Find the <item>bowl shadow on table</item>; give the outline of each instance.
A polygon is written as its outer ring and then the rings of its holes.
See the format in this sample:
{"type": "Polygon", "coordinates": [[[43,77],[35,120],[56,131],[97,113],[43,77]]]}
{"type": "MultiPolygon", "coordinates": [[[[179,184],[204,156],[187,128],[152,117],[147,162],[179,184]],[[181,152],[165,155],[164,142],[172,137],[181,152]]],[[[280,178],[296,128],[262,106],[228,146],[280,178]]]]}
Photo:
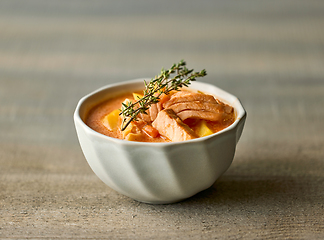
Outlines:
{"type": "Polygon", "coordinates": [[[260,170],[260,174],[253,174],[249,175],[245,170],[241,173],[234,169],[234,171],[229,171],[225,174],[209,188],[185,200],[175,203],[169,204],[155,205],[139,203],[138,207],[142,209],[152,210],[163,213],[164,217],[174,216],[175,214],[185,222],[193,220],[196,224],[200,224],[199,219],[202,221],[229,221],[228,218],[235,222],[243,221],[242,219],[248,220],[249,217],[259,217],[266,220],[266,216],[282,216],[289,215],[289,211],[293,209],[297,211],[303,211],[303,206],[312,202],[311,197],[307,196],[308,191],[307,187],[312,184],[312,180],[308,179],[299,180],[291,176],[284,175],[280,176],[266,175],[267,169],[260,170]],[[305,185],[302,182],[306,180],[305,185]]]}
{"type": "Polygon", "coordinates": [[[218,204],[227,203],[225,204],[234,203],[232,204],[246,202],[257,201],[261,199],[271,197],[273,200],[276,196],[280,196],[288,193],[286,192],[290,190],[284,185],[287,185],[286,181],[290,182],[289,184],[291,188],[291,181],[286,179],[280,179],[272,177],[260,176],[261,177],[256,176],[224,175],[209,188],[184,201],[184,203],[188,204],[195,203],[201,203],[213,205],[214,204],[218,204]]]}
{"type": "MultiPolygon", "coordinates": [[[[232,205],[232,206],[245,204],[246,205],[250,204],[267,208],[268,206],[280,203],[284,206],[287,206],[293,202],[302,201],[309,201],[308,196],[317,189],[312,189],[314,185],[311,177],[304,174],[303,176],[295,176],[294,172],[282,171],[282,161],[278,160],[271,160],[265,165],[263,161],[254,160],[233,164],[231,168],[209,188],[177,204],[192,206],[193,205],[197,206],[202,205],[215,205],[219,206],[224,205],[232,205]]],[[[303,165],[299,165],[298,168],[303,169],[303,165]]]]}

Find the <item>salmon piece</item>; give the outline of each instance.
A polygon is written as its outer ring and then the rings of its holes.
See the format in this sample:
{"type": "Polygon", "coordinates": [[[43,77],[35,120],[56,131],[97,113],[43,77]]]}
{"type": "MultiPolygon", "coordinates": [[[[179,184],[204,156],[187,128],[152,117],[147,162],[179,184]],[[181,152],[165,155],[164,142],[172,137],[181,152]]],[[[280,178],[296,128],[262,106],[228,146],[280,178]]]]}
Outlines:
{"type": "Polygon", "coordinates": [[[172,95],[169,100],[162,105],[167,109],[172,109],[180,118],[183,121],[187,119],[201,119],[211,121],[221,121],[226,118],[234,111],[232,107],[216,99],[211,95],[195,92],[191,92],[187,91],[188,92],[178,92],[172,95]]]}
{"type": "Polygon", "coordinates": [[[228,114],[232,114],[234,112],[234,108],[228,105],[225,105],[224,108],[224,112],[228,114]]]}
{"type": "Polygon", "coordinates": [[[151,122],[151,118],[150,115],[143,113],[141,113],[138,115],[140,119],[148,123],[151,122]]]}
{"type": "Polygon", "coordinates": [[[222,112],[215,112],[200,110],[185,110],[178,113],[177,114],[182,121],[183,121],[189,118],[197,119],[201,119],[211,121],[221,121],[224,117],[224,113],[222,112]]]}
{"type": "Polygon", "coordinates": [[[153,121],[155,120],[159,112],[157,105],[158,104],[152,104],[148,110],[149,116],[150,116],[150,120],[153,121]]]}
{"type": "Polygon", "coordinates": [[[191,101],[193,102],[186,102],[176,103],[168,107],[169,108],[171,109],[177,114],[182,111],[187,110],[202,110],[206,111],[217,112],[222,111],[222,109],[221,105],[217,104],[216,100],[215,103],[205,102],[195,101],[191,101]]]}
{"type": "Polygon", "coordinates": [[[173,94],[168,101],[166,101],[163,105],[164,108],[168,108],[172,105],[177,103],[188,102],[197,101],[202,102],[217,103],[216,99],[211,95],[186,91],[180,91],[178,92],[173,94]]]}
{"type": "Polygon", "coordinates": [[[176,115],[172,109],[164,109],[158,113],[157,118],[153,121],[152,126],[159,131],[159,132],[162,136],[166,137],[172,141],[173,142],[183,141],[193,139],[198,137],[198,136],[189,126],[182,122],[182,120],[176,115]]]}
{"type": "Polygon", "coordinates": [[[149,109],[148,111],[150,118],[151,121],[154,121],[156,118],[159,112],[164,109],[163,107],[163,103],[167,101],[170,98],[169,95],[167,95],[163,93],[160,97],[159,102],[155,104],[152,104],[149,109]]]}
{"type": "Polygon", "coordinates": [[[170,99],[170,98],[173,94],[177,92],[178,91],[172,90],[172,91],[168,93],[170,94],[163,94],[165,93],[161,94],[159,101],[160,104],[162,104],[170,99]]]}

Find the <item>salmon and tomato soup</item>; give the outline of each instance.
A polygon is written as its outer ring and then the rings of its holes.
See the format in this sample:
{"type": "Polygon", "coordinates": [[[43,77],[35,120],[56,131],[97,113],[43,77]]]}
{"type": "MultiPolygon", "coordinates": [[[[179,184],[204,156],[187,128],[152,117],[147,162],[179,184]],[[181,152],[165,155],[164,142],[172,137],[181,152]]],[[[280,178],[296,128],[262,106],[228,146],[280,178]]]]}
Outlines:
{"type": "Polygon", "coordinates": [[[233,107],[221,101],[212,95],[204,93],[187,88],[183,88],[177,91],[172,91],[167,94],[163,94],[159,97],[158,102],[151,105],[147,108],[145,112],[139,113],[135,119],[130,119],[128,124],[125,128],[125,120],[120,113],[127,104],[135,102],[144,96],[139,92],[134,92],[123,94],[99,104],[90,111],[86,120],[86,124],[94,130],[105,135],[116,138],[130,141],[151,142],[176,142],[188,140],[206,136],[217,132],[231,125],[235,120],[235,115],[233,107]]]}

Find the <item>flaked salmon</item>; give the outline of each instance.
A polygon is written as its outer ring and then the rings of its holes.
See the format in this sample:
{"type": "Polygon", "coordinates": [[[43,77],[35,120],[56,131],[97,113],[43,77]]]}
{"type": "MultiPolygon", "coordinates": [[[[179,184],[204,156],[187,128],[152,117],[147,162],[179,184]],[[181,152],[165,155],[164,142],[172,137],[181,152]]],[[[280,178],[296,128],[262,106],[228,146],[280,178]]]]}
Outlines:
{"type": "Polygon", "coordinates": [[[180,91],[171,95],[170,99],[164,103],[163,102],[163,106],[164,108],[168,108],[172,105],[178,103],[187,102],[191,102],[195,101],[204,102],[217,103],[215,98],[211,95],[193,92],[187,91],[180,91]]]}
{"type": "Polygon", "coordinates": [[[185,110],[178,113],[177,114],[179,118],[183,121],[190,118],[195,119],[201,119],[211,121],[216,121],[220,122],[224,117],[224,113],[222,112],[215,112],[200,110],[185,110]]]}
{"type": "Polygon", "coordinates": [[[219,112],[223,110],[222,106],[215,101],[215,103],[205,102],[195,101],[191,101],[193,102],[184,102],[176,103],[168,107],[169,108],[173,110],[176,114],[182,111],[187,110],[201,110],[206,111],[219,112]]]}
{"type": "Polygon", "coordinates": [[[181,119],[183,121],[189,118],[197,119],[201,119],[211,121],[217,121],[219,122],[226,117],[227,114],[231,114],[233,112],[233,108],[227,105],[216,99],[211,95],[186,91],[187,92],[178,92],[174,94],[170,97],[169,101],[166,102],[162,105],[167,109],[172,109],[181,119]]]}
{"type": "Polygon", "coordinates": [[[172,109],[165,109],[161,111],[160,111],[157,116],[155,120],[153,121],[152,126],[159,131],[159,132],[162,136],[166,137],[173,142],[183,141],[193,139],[198,137],[198,135],[176,115],[172,109]]]}

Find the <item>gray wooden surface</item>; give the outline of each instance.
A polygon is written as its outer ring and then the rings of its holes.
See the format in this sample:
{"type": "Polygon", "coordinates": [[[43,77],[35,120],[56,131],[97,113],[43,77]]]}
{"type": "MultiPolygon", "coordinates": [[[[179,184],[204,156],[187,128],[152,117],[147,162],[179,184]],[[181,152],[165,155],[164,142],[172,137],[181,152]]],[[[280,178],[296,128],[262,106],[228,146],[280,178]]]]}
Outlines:
{"type": "Polygon", "coordinates": [[[324,110],[324,1],[305,1],[159,1],[45,1],[37,0],[27,1],[9,0],[0,2],[0,239],[89,238],[132,239],[324,239],[324,110]],[[78,143],[72,119],[72,115],[77,102],[83,95],[106,84],[142,77],[154,77],[162,67],[167,68],[181,59],[185,59],[189,67],[197,69],[207,68],[208,75],[203,81],[212,83],[238,96],[248,111],[247,122],[232,165],[228,171],[209,189],[183,202],[169,205],[152,205],[140,203],[116,193],[100,181],[87,165],[78,143]]]}

